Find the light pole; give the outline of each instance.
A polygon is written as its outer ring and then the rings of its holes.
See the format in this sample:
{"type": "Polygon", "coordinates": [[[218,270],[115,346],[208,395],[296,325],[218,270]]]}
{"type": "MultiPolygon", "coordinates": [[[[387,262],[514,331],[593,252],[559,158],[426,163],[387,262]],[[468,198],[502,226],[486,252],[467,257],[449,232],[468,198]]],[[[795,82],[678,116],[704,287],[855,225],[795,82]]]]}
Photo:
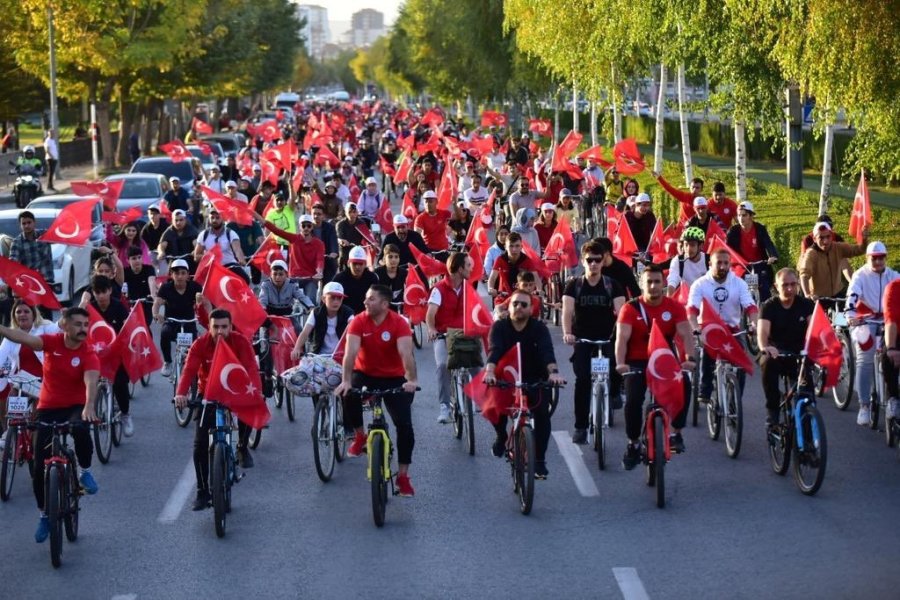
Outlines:
{"type": "Polygon", "coordinates": [[[48,15],[49,60],[50,76],[50,128],[52,129],[54,138],[58,143],[59,135],[59,128],[57,98],[56,61],[52,1],[48,5],[47,11],[48,15]]]}

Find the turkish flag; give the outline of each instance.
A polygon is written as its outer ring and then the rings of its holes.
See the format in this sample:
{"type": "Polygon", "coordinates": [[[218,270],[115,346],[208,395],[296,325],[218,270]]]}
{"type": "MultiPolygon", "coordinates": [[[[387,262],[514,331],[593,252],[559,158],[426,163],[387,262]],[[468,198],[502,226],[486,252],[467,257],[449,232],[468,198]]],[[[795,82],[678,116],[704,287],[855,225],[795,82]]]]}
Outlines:
{"type": "Polygon", "coordinates": [[[291,186],[295,194],[298,193],[302,186],[305,173],[305,165],[298,165],[294,170],[293,175],[291,179],[291,186]]]}
{"type": "Polygon", "coordinates": [[[449,210],[455,202],[457,195],[457,178],[453,172],[453,169],[448,163],[444,169],[437,194],[438,196],[438,208],[442,210],[449,210]]]}
{"type": "Polygon", "coordinates": [[[272,185],[277,187],[279,180],[281,167],[280,163],[274,162],[263,157],[260,157],[259,162],[261,169],[261,181],[269,181],[272,185]]]}
{"type": "Polygon", "coordinates": [[[271,264],[276,260],[284,260],[282,249],[277,243],[274,236],[269,234],[250,259],[250,263],[261,272],[267,275],[271,272],[271,264]]]}
{"type": "Polygon", "coordinates": [[[570,164],[568,159],[581,143],[583,135],[574,131],[570,131],[559,145],[554,153],[552,161],[552,171],[567,172],[570,164]]]}
{"type": "Polygon", "coordinates": [[[240,363],[227,343],[220,339],[215,349],[205,392],[206,398],[223,404],[243,422],[255,429],[262,429],[269,421],[271,415],[259,388],[260,379],[255,365],[244,366],[240,363]]]}
{"type": "Polygon", "coordinates": [[[618,232],[619,222],[623,216],[616,209],[614,204],[606,204],[607,228],[607,238],[613,240],[616,238],[618,232]]]}
{"type": "Polygon", "coordinates": [[[416,152],[421,156],[426,154],[429,152],[438,153],[441,147],[441,136],[438,132],[433,131],[429,138],[425,142],[415,145],[416,152]]]}
{"type": "Polygon", "coordinates": [[[713,359],[722,359],[742,369],[752,375],[754,371],[753,362],[746,353],[742,344],[738,342],[707,299],[703,297],[700,313],[701,332],[700,336],[705,350],[713,359]]]}
{"type": "Polygon", "coordinates": [[[291,137],[286,141],[271,148],[264,153],[267,159],[280,164],[285,170],[289,170],[298,154],[298,149],[296,143],[291,137]]]}
{"type": "Polygon", "coordinates": [[[682,280],[679,284],[673,297],[676,301],[685,306],[686,306],[689,298],[689,286],[682,280]]]}
{"type": "Polygon", "coordinates": [[[190,152],[182,141],[178,139],[175,139],[165,144],[159,145],[159,149],[169,156],[173,162],[181,162],[191,157],[190,152]]]}
{"type": "Polygon", "coordinates": [[[398,161],[399,166],[396,171],[396,173],[393,178],[394,185],[399,185],[407,181],[412,165],[412,160],[408,153],[409,152],[403,152],[398,161]]]}
{"type": "Polygon", "coordinates": [[[842,347],[827,316],[818,300],[807,329],[804,349],[809,359],[826,370],[826,378],[825,385],[826,389],[834,387],[838,382],[843,359],[842,347]]]}
{"type": "Polygon", "coordinates": [[[635,175],[641,173],[645,168],[645,164],[638,148],[636,142],[633,138],[629,138],[620,141],[614,146],[613,153],[615,160],[615,165],[619,173],[623,175],[635,175]]]}
{"type": "Polygon", "coordinates": [[[375,215],[374,220],[381,228],[383,232],[389,232],[393,230],[393,214],[391,210],[389,200],[386,195],[382,200],[382,201],[375,215]]]}
{"type": "Polygon", "coordinates": [[[412,199],[414,190],[410,189],[403,195],[403,199],[401,213],[405,216],[412,222],[418,215],[418,211],[412,199]]]}
{"type": "MultiPolygon", "coordinates": [[[[747,262],[725,242],[723,238],[716,234],[711,237],[708,237],[708,249],[707,254],[710,256],[716,251],[720,249],[726,250],[730,256],[732,269],[736,268],[746,270],[747,268],[747,262]]],[[[709,226],[712,227],[712,221],[709,226]]]]}
{"type": "Polygon", "coordinates": [[[493,151],[494,140],[492,136],[488,136],[484,137],[477,137],[472,140],[471,146],[479,152],[481,156],[485,156],[493,151]]]}
{"type": "MultiPolygon", "coordinates": [[[[482,415],[492,423],[498,423],[500,417],[507,413],[509,409],[513,407],[515,402],[515,391],[511,388],[501,388],[484,385],[485,370],[483,368],[464,389],[466,393],[477,405],[481,407],[482,415]]],[[[498,361],[495,368],[495,377],[498,382],[504,382],[508,384],[521,384],[522,365],[520,344],[516,342],[498,361]]]]}
{"type": "Polygon", "coordinates": [[[482,113],[480,127],[489,127],[493,126],[498,127],[504,127],[508,123],[508,119],[507,115],[496,111],[484,110],[482,113]]]}
{"type": "Polygon", "coordinates": [[[135,206],[123,212],[116,212],[104,211],[101,215],[101,220],[104,222],[120,225],[124,225],[132,221],[139,219],[143,214],[139,206],[135,206]]]}
{"type": "Polygon", "coordinates": [[[468,231],[465,243],[467,247],[477,246],[482,257],[486,254],[490,246],[487,229],[480,216],[484,213],[484,207],[481,207],[474,216],[472,224],[468,231]]]}
{"type": "Polygon", "coordinates": [[[440,108],[434,107],[425,113],[420,121],[422,125],[429,126],[434,125],[440,127],[444,122],[444,115],[440,108]]]}
{"type": "Polygon", "coordinates": [[[41,274],[5,257],[0,256],[0,277],[17,297],[21,298],[31,306],[43,306],[50,309],[58,309],[62,308],[53,291],[41,274]]]}
{"type": "Polygon", "coordinates": [[[552,257],[557,259],[568,268],[572,268],[578,265],[579,261],[579,256],[575,244],[574,238],[567,218],[563,217],[559,221],[545,249],[545,257],[552,257]]]}
{"type": "Polygon", "coordinates": [[[314,165],[319,166],[326,166],[330,168],[336,168],[340,165],[340,161],[337,156],[333,153],[331,149],[323,145],[318,151],[314,160],[314,165]]]}
{"type": "Polygon", "coordinates": [[[552,121],[545,119],[530,119],[528,127],[529,131],[542,136],[550,136],[552,133],[552,121]]]}
{"type": "Polygon", "coordinates": [[[223,256],[222,251],[219,245],[215,244],[208,250],[204,254],[198,262],[193,279],[202,286],[205,281],[212,264],[221,264],[223,256]]]}
{"type": "Polygon", "coordinates": [[[90,238],[92,230],[93,212],[95,205],[101,201],[98,197],[67,204],[59,213],[43,235],[39,236],[39,241],[76,246],[84,246],[90,238]]]}
{"type": "Polygon", "coordinates": [[[849,234],[855,237],[858,244],[863,244],[863,230],[869,227],[873,222],[872,218],[870,197],[865,176],[864,170],[862,170],[855,196],[849,226],[849,234]]]}
{"type": "Polygon", "coordinates": [[[333,360],[340,365],[342,366],[346,348],[347,329],[346,327],[332,355],[333,360]]]}
{"type": "Polygon", "coordinates": [[[350,192],[350,201],[356,203],[358,200],[361,193],[358,180],[355,174],[352,174],[348,183],[348,187],[350,192]]]}
{"type": "Polygon", "coordinates": [[[673,417],[680,412],[684,404],[684,395],[683,376],[681,365],[655,321],[652,325],[648,346],[648,361],[645,374],[647,385],[656,401],[660,405],[665,409],[669,416],[673,417]]]}
{"type": "Polygon", "coordinates": [[[117,346],[121,353],[123,365],[132,383],[143,377],[160,369],[163,365],[162,356],[154,343],[146,320],[145,313],[140,304],[135,304],[120,331],[116,341],[117,346]]]}
{"type": "Polygon", "coordinates": [[[638,249],[629,225],[626,219],[623,217],[618,220],[615,237],[613,239],[613,255],[618,258],[630,264],[634,254],[638,249]]]}
{"type": "Polygon", "coordinates": [[[397,147],[405,151],[412,151],[415,141],[413,133],[409,133],[408,135],[398,137],[397,142],[397,147]]]}
{"type": "Polygon", "coordinates": [[[658,218],[650,237],[646,251],[647,255],[655,262],[661,262],[667,258],[670,258],[665,249],[665,238],[662,218],[658,218]]]}
{"type": "Polygon", "coordinates": [[[309,129],[304,139],[304,143],[303,144],[304,150],[309,150],[314,145],[320,146],[320,148],[325,147],[333,142],[334,138],[330,129],[329,128],[327,134],[319,130],[309,129]]]}
{"type": "Polygon", "coordinates": [[[403,292],[404,312],[414,326],[424,321],[427,308],[427,303],[429,295],[426,284],[422,281],[415,268],[409,266],[403,292]]]}
{"type": "Polygon", "coordinates": [[[194,142],[198,147],[202,154],[208,156],[212,156],[214,153],[212,146],[208,144],[201,141],[194,142]]]}
{"type": "Polygon", "coordinates": [[[467,282],[475,288],[484,275],[483,257],[479,247],[477,244],[473,244],[467,248],[469,248],[469,255],[473,262],[473,267],[467,282]]]}
{"type": "Polygon", "coordinates": [[[288,317],[282,316],[269,316],[274,332],[274,343],[270,345],[270,350],[272,354],[275,371],[280,374],[294,365],[290,356],[297,339],[292,320],[288,317]]]}
{"type": "Polygon", "coordinates": [[[268,316],[249,286],[243,279],[218,263],[213,263],[209,267],[203,288],[203,294],[216,307],[228,310],[231,314],[234,325],[237,330],[249,337],[253,336],[268,316]]]}
{"type": "Polygon", "coordinates": [[[89,323],[87,343],[99,357],[101,366],[100,372],[102,377],[113,379],[120,364],[124,353],[117,346],[117,333],[111,324],[106,322],[99,312],[89,303],[86,307],[89,317],[89,323]]]}
{"type": "Polygon", "coordinates": [[[192,117],[191,127],[194,132],[200,135],[208,135],[213,133],[213,127],[209,124],[201,120],[196,117],[192,117]]]}
{"type": "Polygon", "coordinates": [[[409,248],[415,259],[417,264],[422,270],[426,277],[432,277],[447,275],[446,264],[419,250],[414,244],[410,243],[409,248]]]}
{"type": "Polygon", "coordinates": [[[369,245],[373,247],[377,247],[378,245],[375,239],[368,226],[364,221],[358,220],[356,226],[357,230],[367,243],[369,245]]]}
{"type": "Polygon", "coordinates": [[[217,192],[207,186],[201,185],[200,189],[208,201],[214,206],[221,216],[223,220],[238,223],[236,224],[247,226],[252,225],[254,221],[253,212],[248,204],[240,200],[235,200],[217,192]]]}
{"type": "Polygon", "coordinates": [[[396,170],[395,166],[388,162],[384,157],[379,157],[379,168],[385,176],[393,178],[396,174],[396,170]]]}
{"type": "Polygon", "coordinates": [[[263,142],[272,142],[281,139],[282,134],[281,129],[276,120],[271,119],[259,124],[256,128],[255,133],[265,141],[263,142]]]}
{"type": "Polygon", "coordinates": [[[71,193],[81,196],[97,196],[101,198],[105,209],[111,211],[115,211],[119,197],[124,186],[125,180],[118,180],[109,182],[101,181],[71,181],[71,193]]]}
{"type": "Polygon", "coordinates": [[[539,277],[543,280],[548,279],[551,275],[550,271],[541,259],[540,254],[523,239],[522,242],[522,252],[527,256],[527,261],[522,264],[522,268],[536,272],[539,277]]]}
{"type": "Polygon", "coordinates": [[[467,286],[463,290],[463,334],[469,336],[482,336],[486,348],[488,344],[488,337],[493,321],[492,313],[478,294],[474,289],[467,286]]]}

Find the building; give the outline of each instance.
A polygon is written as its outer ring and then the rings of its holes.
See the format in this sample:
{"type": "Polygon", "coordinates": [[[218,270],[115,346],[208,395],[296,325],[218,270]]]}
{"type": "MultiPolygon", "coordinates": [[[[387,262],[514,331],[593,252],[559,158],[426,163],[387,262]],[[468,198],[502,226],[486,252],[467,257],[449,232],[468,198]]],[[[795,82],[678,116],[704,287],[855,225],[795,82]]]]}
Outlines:
{"type": "Polygon", "coordinates": [[[364,9],[352,14],[351,27],[348,41],[351,46],[356,48],[367,47],[373,44],[375,40],[386,33],[383,13],[373,9],[364,9]]]}
{"type": "Polygon", "coordinates": [[[297,4],[296,11],[298,18],[305,20],[305,25],[300,32],[305,42],[309,54],[313,59],[322,60],[324,47],[331,42],[331,36],[327,8],[317,5],[297,4]]]}

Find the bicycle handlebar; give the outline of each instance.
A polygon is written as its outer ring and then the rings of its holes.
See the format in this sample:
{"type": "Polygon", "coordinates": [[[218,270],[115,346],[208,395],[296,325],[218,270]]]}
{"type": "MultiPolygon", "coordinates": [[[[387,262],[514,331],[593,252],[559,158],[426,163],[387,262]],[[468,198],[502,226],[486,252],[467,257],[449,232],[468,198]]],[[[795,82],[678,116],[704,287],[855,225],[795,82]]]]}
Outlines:
{"type": "Polygon", "coordinates": [[[496,381],[494,383],[488,384],[488,387],[507,388],[516,388],[524,390],[551,388],[559,388],[564,387],[565,383],[558,384],[547,381],[542,381],[530,383],[521,382],[521,383],[516,382],[496,381]]]}
{"type": "Polygon", "coordinates": [[[74,421],[68,420],[63,422],[55,422],[33,421],[28,423],[26,427],[30,430],[45,429],[54,429],[62,432],[74,428],[82,428],[101,423],[101,420],[85,421],[74,421]]]}
{"type": "Polygon", "coordinates": [[[195,324],[199,322],[197,318],[189,319],[178,319],[171,317],[166,317],[166,321],[181,324],[189,324],[193,323],[195,324]]]}
{"type": "MultiPolygon", "coordinates": [[[[400,387],[381,390],[370,390],[366,385],[361,388],[352,388],[348,391],[351,393],[372,397],[382,397],[384,396],[402,393],[407,393],[402,386],[400,387]]],[[[417,386],[415,391],[421,391],[421,387],[417,386]]]]}
{"type": "Polygon", "coordinates": [[[576,343],[584,343],[602,346],[611,344],[614,341],[610,339],[604,340],[593,340],[581,338],[576,338],[576,343]]]}

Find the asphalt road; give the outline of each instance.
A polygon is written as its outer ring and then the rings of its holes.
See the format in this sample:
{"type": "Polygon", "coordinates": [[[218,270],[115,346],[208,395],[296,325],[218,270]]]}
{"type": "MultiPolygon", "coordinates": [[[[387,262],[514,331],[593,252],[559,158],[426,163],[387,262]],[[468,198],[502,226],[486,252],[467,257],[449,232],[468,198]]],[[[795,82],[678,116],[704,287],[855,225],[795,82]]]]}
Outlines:
{"type": "MultiPolygon", "coordinates": [[[[256,465],[235,488],[226,538],[215,537],[211,511],[190,512],[194,481],[190,460],[193,431],[176,427],[170,403],[171,389],[157,373],[132,404],[137,433],[113,451],[111,463],[93,467],[101,492],[82,501],[80,538],[64,545],[63,566],[56,571],[50,565],[48,544],[33,543],[37,516],[28,478],[19,470],[11,500],[0,505],[0,575],[4,598],[302,598],[476,598],[761,598],[897,598],[900,552],[898,455],[884,446],[883,435],[855,426],[855,412],[839,413],[830,402],[821,401],[829,439],[829,463],[825,482],[817,497],[803,497],[790,477],[775,476],[768,464],[758,375],[747,382],[745,442],[739,459],[728,459],[722,442],[709,441],[704,428],[686,429],[687,453],[674,458],[667,469],[668,505],[658,510],[641,468],[625,473],[619,465],[625,437],[620,417],[609,445],[614,464],[604,472],[597,471],[592,453],[568,442],[573,421],[570,384],[553,421],[554,436],[548,454],[549,480],[537,483],[533,514],[520,515],[506,463],[491,456],[492,427],[479,416],[475,457],[467,455],[448,427],[437,424],[436,386],[428,375],[433,359],[429,345],[416,353],[423,387],[413,404],[417,441],[411,474],[417,493],[414,499],[391,498],[382,530],[373,525],[363,457],[338,464],[332,482],[321,484],[314,470],[310,434],[311,402],[298,399],[299,419],[289,424],[284,410],[276,410],[255,457],[256,465]],[[563,449],[572,456],[572,469],[563,458],[563,449]]],[[[569,354],[555,329],[557,357],[570,378],[569,354]]]]}

